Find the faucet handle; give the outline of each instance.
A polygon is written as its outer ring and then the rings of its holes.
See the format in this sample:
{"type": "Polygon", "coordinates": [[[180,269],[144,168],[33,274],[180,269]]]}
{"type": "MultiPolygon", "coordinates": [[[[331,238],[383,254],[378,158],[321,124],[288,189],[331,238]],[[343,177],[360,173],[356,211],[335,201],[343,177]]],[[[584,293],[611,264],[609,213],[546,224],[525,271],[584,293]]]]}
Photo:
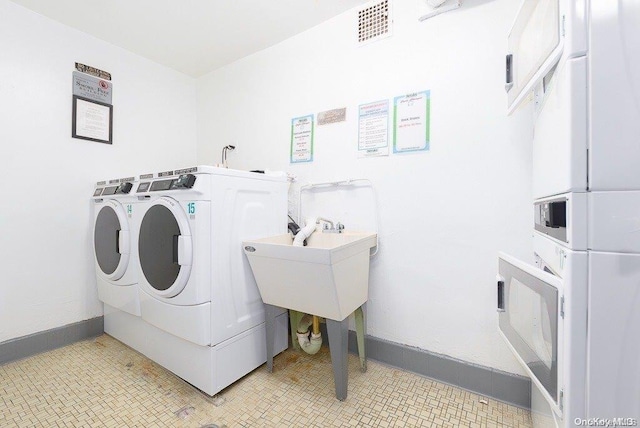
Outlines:
{"type": "Polygon", "coordinates": [[[345,228],[345,227],[342,223],[338,222],[336,225],[336,229],[339,233],[343,231],[345,228]]]}

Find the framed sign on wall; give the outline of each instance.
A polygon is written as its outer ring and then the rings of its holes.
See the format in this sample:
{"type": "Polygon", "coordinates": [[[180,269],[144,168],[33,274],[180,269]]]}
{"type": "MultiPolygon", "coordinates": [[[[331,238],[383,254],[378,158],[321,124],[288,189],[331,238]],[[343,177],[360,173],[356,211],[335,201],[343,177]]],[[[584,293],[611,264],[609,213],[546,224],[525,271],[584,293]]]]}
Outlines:
{"type": "Polygon", "coordinates": [[[113,105],[74,95],[73,98],[72,121],[72,137],[75,138],[109,144],[113,143],[113,105]]]}

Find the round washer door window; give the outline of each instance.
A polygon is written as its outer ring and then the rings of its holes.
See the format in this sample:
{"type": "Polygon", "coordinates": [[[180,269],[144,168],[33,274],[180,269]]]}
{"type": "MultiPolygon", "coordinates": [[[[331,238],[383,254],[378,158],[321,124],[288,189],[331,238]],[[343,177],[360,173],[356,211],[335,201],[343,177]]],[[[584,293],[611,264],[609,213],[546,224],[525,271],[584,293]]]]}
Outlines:
{"type": "Polygon", "coordinates": [[[115,280],[120,279],[123,275],[128,263],[128,249],[125,254],[124,248],[119,248],[122,242],[122,238],[128,239],[128,229],[123,208],[111,200],[109,203],[101,207],[95,220],[94,231],[94,248],[96,261],[101,271],[108,279],[115,280]]]}
{"type": "Polygon", "coordinates": [[[150,286],[161,296],[170,297],[174,296],[180,292],[186,283],[190,270],[190,261],[186,263],[180,253],[185,245],[185,238],[189,238],[187,244],[191,244],[187,221],[178,204],[174,201],[163,198],[157,201],[146,211],[140,226],[138,245],[140,265],[145,278],[150,286]]]}

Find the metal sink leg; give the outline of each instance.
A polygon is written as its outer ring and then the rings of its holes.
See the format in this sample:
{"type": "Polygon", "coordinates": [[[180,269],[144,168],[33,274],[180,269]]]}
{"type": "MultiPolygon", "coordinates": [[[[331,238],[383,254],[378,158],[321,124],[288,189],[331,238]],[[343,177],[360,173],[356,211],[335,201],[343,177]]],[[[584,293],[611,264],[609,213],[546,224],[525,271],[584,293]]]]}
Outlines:
{"type": "Polygon", "coordinates": [[[348,376],[348,317],[342,321],[326,319],[328,337],[335,384],[336,398],[341,401],[345,400],[347,396],[348,376]]]}

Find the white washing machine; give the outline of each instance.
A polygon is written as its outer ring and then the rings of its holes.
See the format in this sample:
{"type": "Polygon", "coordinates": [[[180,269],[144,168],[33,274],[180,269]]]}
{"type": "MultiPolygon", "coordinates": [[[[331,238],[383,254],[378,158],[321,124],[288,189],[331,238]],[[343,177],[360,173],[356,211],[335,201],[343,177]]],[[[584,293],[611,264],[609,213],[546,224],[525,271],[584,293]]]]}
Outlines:
{"type": "MultiPolygon", "coordinates": [[[[286,232],[288,184],[286,178],[206,166],[200,166],[180,170],[163,172],[141,180],[135,195],[141,202],[133,217],[138,232],[137,246],[140,281],[141,320],[150,326],[146,332],[148,340],[140,351],[208,394],[213,395],[266,361],[263,303],[241,246],[243,240],[279,234],[286,232]]],[[[279,319],[277,352],[287,348],[287,315],[283,312],[279,319]]]]}
{"type": "Polygon", "coordinates": [[[138,281],[137,254],[135,250],[135,243],[136,235],[131,226],[131,220],[137,199],[133,192],[135,188],[135,177],[129,177],[120,179],[98,182],[92,197],[93,201],[94,220],[93,225],[93,245],[98,295],[99,299],[105,304],[105,311],[114,310],[123,311],[136,316],[140,316],[140,302],[137,285],[138,281]]]}

